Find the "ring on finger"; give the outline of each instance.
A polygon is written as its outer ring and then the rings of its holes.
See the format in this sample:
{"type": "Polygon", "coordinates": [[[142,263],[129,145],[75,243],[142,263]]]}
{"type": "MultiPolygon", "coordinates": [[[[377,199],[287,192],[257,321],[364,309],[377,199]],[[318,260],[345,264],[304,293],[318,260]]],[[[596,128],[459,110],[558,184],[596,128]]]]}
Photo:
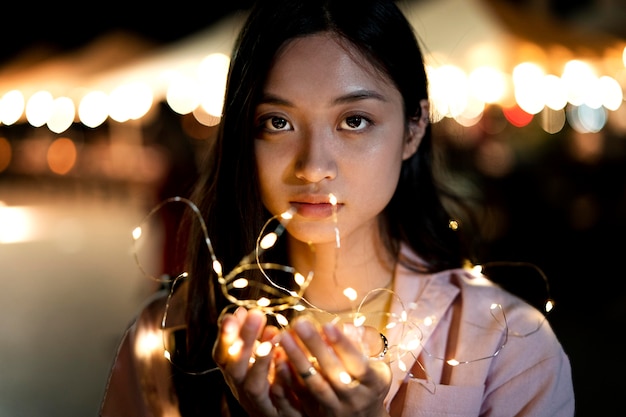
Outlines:
{"type": "Polygon", "coordinates": [[[316,375],[318,372],[316,368],[312,365],[304,372],[300,372],[299,374],[302,379],[305,380],[310,377],[316,375]]]}

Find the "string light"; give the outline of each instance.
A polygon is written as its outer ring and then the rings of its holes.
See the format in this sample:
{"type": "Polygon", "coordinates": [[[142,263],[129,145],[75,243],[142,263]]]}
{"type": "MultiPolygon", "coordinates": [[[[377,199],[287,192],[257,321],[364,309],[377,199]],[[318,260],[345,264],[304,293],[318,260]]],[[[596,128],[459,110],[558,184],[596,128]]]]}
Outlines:
{"type": "MultiPolygon", "coordinates": [[[[180,197],[172,197],[156,205],[132,232],[133,242],[137,242],[143,235],[143,226],[160,209],[166,204],[180,202],[191,208],[200,224],[212,262],[212,267],[217,276],[223,294],[232,305],[226,308],[223,313],[235,306],[258,309],[275,318],[277,323],[284,328],[289,327],[289,321],[282,312],[289,309],[300,312],[310,310],[327,314],[335,322],[341,320],[340,315],[319,309],[304,298],[304,292],[313,278],[313,272],[303,275],[290,266],[261,261],[260,256],[274,246],[284,231],[296,210],[292,209],[268,219],[259,233],[253,253],[244,257],[240,263],[224,276],[222,266],[215,254],[202,216],[196,205],[190,200],[180,197]],[[289,289],[276,283],[267,273],[273,270],[291,275],[294,289],[289,289]],[[255,299],[242,298],[243,290],[251,287],[259,288],[263,295],[255,299]],[[259,271],[264,280],[249,280],[242,274],[253,269],[259,271]],[[270,230],[272,223],[277,224],[270,230]]],[[[525,337],[537,331],[546,320],[546,315],[554,308],[554,302],[549,296],[549,285],[544,273],[535,265],[522,262],[491,262],[484,265],[465,265],[464,269],[477,279],[484,279],[482,273],[485,266],[528,266],[534,268],[545,282],[548,296],[545,305],[545,312],[535,328],[527,333],[511,332],[503,307],[498,303],[492,303],[489,308],[492,317],[503,329],[504,339],[495,351],[485,356],[476,358],[446,358],[433,355],[423,344],[423,330],[436,324],[437,318],[433,316],[417,317],[413,314],[418,304],[413,302],[406,306],[395,292],[387,288],[377,288],[370,291],[361,299],[357,307],[341,317],[350,319],[351,324],[363,334],[368,319],[373,315],[382,315],[385,320],[384,330],[389,330],[400,327],[400,338],[396,346],[389,346],[385,335],[380,332],[383,348],[371,359],[381,359],[386,356],[390,364],[394,362],[401,371],[408,372],[406,357],[411,357],[411,364],[416,363],[429,378],[423,366],[412,353],[421,347],[421,351],[430,358],[442,361],[453,367],[495,357],[506,345],[510,336],[525,337]],[[382,311],[365,314],[363,309],[368,299],[380,292],[387,292],[396,299],[401,307],[400,314],[382,311]]],[[[185,370],[176,363],[166,341],[168,326],[168,315],[176,285],[190,276],[185,271],[173,279],[156,278],[146,273],[140,262],[135,246],[134,256],[136,263],[143,274],[158,281],[171,283],[170,289],[161,322],[164,356],[169,362],[190,374],[202,374],[215,371],[219,368],[196,371],[185,370]]],[[[234,356],[238,355],[243,344],[237,335],[229,335],[226,343],[230,345],[228,353],[234,356]]],[[[328,200],[332,205],[336,236],[336,247],[341,248],[339,229],[337,225],[337,199],[331,193],[328,200]]],[[[255,357],[263,357],[271,352],[272,344],[268,342],[258,343],[255,349],[255,357]]],[[[358,293],[352,288],[346,288],[342,293],[352,302],[358,300],[358,293]]],[[[340,376],[340,380],[348,385],[355,382],[348,373],[340,376]]],[[[449,224],[454,231],[458,228],[458,223],[452,219],[449,224]]],[[[413,373],[407,373],[409,377],[414,378],[413,373]]]]}

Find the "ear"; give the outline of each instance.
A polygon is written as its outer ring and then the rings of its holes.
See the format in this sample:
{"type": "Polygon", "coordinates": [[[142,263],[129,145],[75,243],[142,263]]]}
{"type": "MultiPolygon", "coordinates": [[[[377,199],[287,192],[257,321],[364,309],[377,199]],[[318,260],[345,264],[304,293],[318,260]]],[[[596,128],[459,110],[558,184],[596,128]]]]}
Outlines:
{"type": "Polygon", "coordinates": [[[429,119],[430,115],[429,104],[428,100],[422,99],[420,102],[420,114],[410,118],[408,122],[408,126],[406,134],[403,152],[402,156],[403,160],[410,158],[416,151],[424,136],[430,120],[429,119]]]}

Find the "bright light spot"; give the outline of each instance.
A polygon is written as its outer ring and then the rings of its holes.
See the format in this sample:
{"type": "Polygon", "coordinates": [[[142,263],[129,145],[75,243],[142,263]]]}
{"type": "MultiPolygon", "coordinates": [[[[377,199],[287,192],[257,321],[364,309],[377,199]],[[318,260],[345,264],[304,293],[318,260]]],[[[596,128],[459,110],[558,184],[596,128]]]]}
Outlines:
{"type": "Polygon", "coordinates": [[[222,113],[224,96],[230,59],[227,55],[219,53],[208,55],[201,63],[198,70],[198,76],[202,85],[202,92],[201,105],[209,114],[220,117],[222,113]]]}
{"type": "Polygon", "coordinates": [[[79,103],[78,112],[79,119],[85,126],[93,128],[100,126],[101,124],[105,122],[109,115],[109,96],[105,93],[101,91],[91,91],[84,96],[79,103]]]}
{"type": "Polygon", "coordinates": [[[553,300],[548,300],[546,301],[545,310],[546,312],[550,312],[554,307],[554,303],[553,300]]]}
{"type": "Polygon", "coordinates": [[[424,325],[427,326],[427,327],[432,325],[434,321],[432,316],[426,316],[423,321],[424,325]]]}
{"type": "Polygon", "coordinates": [[[353,379],[352,378],[347,372],[343,371],[341,371],[339,375],[339,380],[346,385],[351,383],[353,379]]]}
{"type": "Polygon", "coordinates": [[[592,91],[592,87],[595,83],[596,77],[592,68],[587,63],[577,60],[572,60],[566,63],[563,73],[561,77],[565,84],[568,94],[568,101],[575,106],[579,106],[585,103],[592,91]]]}
{"type": "Polygon", "coordinates": [[[34,127],[41,127],[48,121],[52,113],[54,99],[51,93],[47,91],[39,91],[30,97],[26,105],[26,117],[28,122],[34,127]]]}
{"type": "Polygon", "coordinates": [[[352,301],[356,300],[357,296],[357,292],[353,288],[347,287],[349,288],[344,289],[343,293],[348,299],[352,301]]]}
{"type": "Polygon", "coordinates": [[[261,307],[266,307],[270,305],[270,301],[269,299],[265,297],[262,297],[257,300],[257,305],[261,307]]]}
{"type": "Polygon", "coordinates": [[[296,209],[292,208],[284,212],[280,215],[281,218],[285,220],[289,220],[293,218],[293,214],[295,210],[296,209]]]}
{"type": "Polygon", "coordinates": [[[22,242],[31,240],[34,235],[34,217],[32,212],[30,209],[23,207],[9,207],[0,202],[0,243],[4,244],[22,242]]]}
{"type": "Polygon", "coordinates": [[[506,77],[502,72],[492,67],[480,66],[470,73],[468,80],[471,92],[478,99],[485,103],[495,103],[502,99],[506,91],[506,77]]]}
{"type": "Polygon", "coordinates": [[[236,288],[240,289],[245,288],[248,286],[248,280],[245,278],[239,278],[233,282],[233,287],[236,288]]]}
{"type": "Polygon", "coordinates": [[[138,240],[141,237],[142,233],[142,228],[139,226],[132,230],[132,236],[134,240],[138,240]]]}
{"type": "Polygon", "coordinates": [[[180,75],[171,82],[167,90],[166,96],[166,100],[169,106],[176,112],[183,115],[193,112],[200,104],[200,85],[197,80],[180,75]]]}
{"type": "MultiPolygon", "coordinates": [[[[284,315],[278,313],[274,315],[279,325],[283,326],[287,326],[289,323],[287,319],[284,315]]],[[[304,306],[299,306],[302,307],[304,306]]],[[[297,308],[296,309],[297,311],[297,308]]]]}
{"type": "Polygon", "coordinates": [[[228,349],[228,354],[232,356],[236,355],[240,352],[243,345],[243,341],[241,339],[237,339],[228,349]]]}
{"type": "Polygon", "coordinates": [[[151,356],[154,352],[163,348],[163,343],[162,339],[161,334],[153,331],[142,331],[137,337],[135,348],[135,353],[138,357],[143,358],[147,358],[151,356]]]}
{"type": "Polygon", "coordinates": [[[276,233],[272,232],[264,236],[260,243],[260,247],[263,249],[267,249],[273,247],[278,237],[276,233]]]}
{"type": "Polygon", "coordinates": [[[539,65],[529,62],[519,63],[512,71],[513,83],[516,85],[521,84],[525,84],[529,82],[538,82],[543,78],[545,74],[543,69],[539,65]]]}
{"type": "Polygon", "coordinates": [[[601,76],[598,81],[598,88],[601,94],[602,105],[609,110],[615,111],[622,105],[624,97],[622,89],[618,81],[611,77],[607,76],[601,76]]]}
{"type": "Polygon", "coordinates": [[[352,323],[356,326],[354,327],[359,327],[363,325],[366,320],[366,316],[361,314],[357,314],[354,319],[352,323]]]}
{"type": "Polygon", "coordinates": [[[568,99],[567,90],[565,84],[561,78],[552,74],[547,74],[542,79],[540,85],[540,90],[546,106],[554,110],[562,110],[567,104],[567,97],[568,99]]]}
{"type": "Polygon", "coordinates": [[[455,359],[451,359],[447,361],[446,361],[449,365],[453,366],[457,366],[461,363],[457,360],[455,359]]]}
{"type": "Polygon", "coordinates": [[[52,107],[52,111],[48,120],[47,125],[50,130],[55,133],[62,133],[70,127],[74,121],[76,110],[73,101],[67,97],[59,97],[53,101],[52,107]]]}
{"type": "Polygon", "coordinates": [[[136,120],[144,116],[151,108],[153,101],[153,93],[149,86],[143,83],[137,82],[118,86],[110,93],[110,117],[117,122],[125,122],[129,120],[136,120]]]}
{"type": "Polygon", "coordinates": [[[2,99],[0,99],[0,122],[6,125],[11,125],[18,121],[24,111],[25,105],[25,100],[23,94],[18,90],[11,90],[3,95],[2,99]]]}
{"type": "Polygon", "coordinates": [[[443,117],[455,117],[461,114],[466,108],[469,95],[469,89],[467,76],[462,69],[451,65],[445,65],[436,69],[432,69],[429,75],[429,85],[431,100],[433,104],[435,115],[439,114],[443,117]]]}
{"type": "Polygon", "coordinates": [[[329,201],[331,205],[335,206],[337,203],[337,199],[335,195],[331,193],[329,195],[329,201]]]}
{"type": "Polygon", "coordinates": [[[305,278],[302,274],[298,273],[295,273],[294,276],[294,281],[295,281],[297,285],[302,286],[305,282],[305,278]]]}
{"type": "Polygon", "coordinates": [[[213,261],[213,269],[219,277],[220,276],[222,275],[222,267],[219,261],[218,260],[214,260],[216,261],[213,261]]]}
{"type": "Polygon", "coordinates": [[[58,138],[51,143],[48,149],[47,158],[48,165],[51,171],[59,175],[63,175],[69,172],[75,165],[77,158],[77,150],[73,141],[68,138],[58,138]]]}
{"type": "Polygon", "coordinates": [[[268,355],[271,351],[273,346],[271,342],[267,341],[260,343],[257,347],[255,351],[255,355],[258,357],[264,357],[268,355]]]}
{"type": "Polygon", "coordinates": [[[543,95],[541,90],[542,86],[542,81],[545,75],[543,69],[536,64],[525,62],[516,66],[513,71],[514,96],[519,107],[527,113],[533,115],[538,113],[543,109],[544,105],[543,95]]]}

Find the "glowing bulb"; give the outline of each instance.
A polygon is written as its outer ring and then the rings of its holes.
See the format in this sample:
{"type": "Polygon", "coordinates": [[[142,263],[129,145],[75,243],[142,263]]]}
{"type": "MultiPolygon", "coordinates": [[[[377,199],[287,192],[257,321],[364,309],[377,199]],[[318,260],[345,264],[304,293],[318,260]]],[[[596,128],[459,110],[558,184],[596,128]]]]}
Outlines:
{"type": "Polygon", "coordinates": [[[270,301],[269,299],[265,297],[261,297],[261,298],[257,300],[257,305],[261,307],[266,307],[270,305],[270,301]]]}
{"type": "Polygon", "coordinates": [[[256,349],[254,354],[258,357],[263,357],[267,356],[270,352],[272,348],[272,343],[268,341],[265,342],[261,343],[260,343],[256,349]]]}
{"type": "Polygon", "coordinates": [[[217,274],[219,276],[223,275],[222,274],[222,267],[219,261],[215,260],[213,263],[213,269],[217,274]]]}
{"type": "Polygon", "coordinates": [[[142,231],[141,227],[138,226],[132,231],[132,235],[134,240],[138,240],[141,236],[142,235],[142,231]]]}
{"type": "Polygon", "coordinates": [[[357,292],[352,288],[348,287],[343,292],[344,295],[351,301],[352,301],[356,300],[357,296],[357,292]]]}
{"type": "Polygon", "coordinates": [[[447,361],[446,361],[449,365],[453,366],[457,366],[461,363],[455,359],[451,359],[447,361]]]}
{"type": "Polygon", "coordinates": [[[346,385],[351,383],[353,379],[352,378],[347,372],[343,371],[339,373],[339,378],[342,383],[346,384],[346,385]]]}
{"type": "Polygon", "coordinates": [[[449,228],[452,230],[457,230],[459,226],[458,221],[451,219],[449,222],[449,228]]]}
{"type": "Polygon", "coordinates": [[[169,351],[165,350],[164,353],[164,357],[169,361],[171,359],[171,355],[170,355],[169,351]]]}
{"type": "Polygon", "coordinates": [[[228,354],[232,356],[234,356],[238,354],[241,350],[243,343],[243,341],[239,339],[234,342],[233,343],[228,349],[228,354]]]}
{"type": "Polygon", "coordinates": [[[276,314],[275,316],[278,323],[282,326],[286,326],[288,325],[288,321],[286,317],[284,315],[280,314],[276,314]]]}
{"type": "Polygon", "coordinates": [[[490,309],[493,310],[497,308],[498,308],[499,304],[493,303],[492,305],[491,303],[490,309]]]}
{"type": "Polygon", "coordinates": [[[366,320],[366,318],[365,316],[361,314],[356,314],[358,315],[354,318],[353,322],[356,327],[359,327],[363,325],[366,320]]]}
{"type": "Polygon", "coordinates": [[[554,307],[554,303],[553,300],[548,299],[546,302],[545,309],[546,312],[550,312],[554,307]]]}
{"type": "Polygon", "coordinates": [[[274,245],[277,240],[277,234],[273,232],[268,234],[261,240],[260,245],[261,249],[266,249],[270,248],[274,245]]]}
{"type": "Polygon", "coordinates": [[[420,344],[421,344],[419,339],[418,338],[414,338],[414,339],[409,340],[405,348],[406,351],[411,351],[418,348],[420,344]]]}
{"type": "Polygon", "coordinates": [[[428,316],[424,318],[423,322],[425,326],[430,326],[432,325],[434,321],[432,316],[428,316]]]}
{"type": "Polygon", "coordinates": [[[294,208],[290,208],[288,211],[284,212],[280,215],[281,218],[285,220],[289,220],[293,218],[293,214],[295,210],[294,208]]]}
{"type": "Polygon", "coordinates": [[[305,277],[301,274],[299,273],[295,273],[294,277],[294,281],[300,286],[302,286],[305,282],[305,277]]]}
{"type": "Polygon", "coordinates": [[[233,287],[236,288],[240,289],[245,288],[248,286],[248,280],[245,278],[239,278],[233,282],[233,287]]]}

